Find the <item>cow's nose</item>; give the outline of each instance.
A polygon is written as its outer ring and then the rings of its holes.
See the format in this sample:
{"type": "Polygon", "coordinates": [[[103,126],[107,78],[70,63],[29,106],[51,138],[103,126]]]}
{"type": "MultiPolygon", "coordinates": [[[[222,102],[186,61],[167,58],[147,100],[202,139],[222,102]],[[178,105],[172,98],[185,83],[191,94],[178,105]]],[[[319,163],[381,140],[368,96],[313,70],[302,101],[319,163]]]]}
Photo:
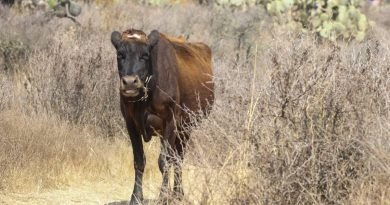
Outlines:
{"type": "Polygon", "coordinates": [[[134,75],[136,76],[126,76],[122,77],[122,81],[123,85],[128,86],[133,86],[138,87],[139,83],[140,85],[140,80],[138,76],[139,75],[134,75]]]}

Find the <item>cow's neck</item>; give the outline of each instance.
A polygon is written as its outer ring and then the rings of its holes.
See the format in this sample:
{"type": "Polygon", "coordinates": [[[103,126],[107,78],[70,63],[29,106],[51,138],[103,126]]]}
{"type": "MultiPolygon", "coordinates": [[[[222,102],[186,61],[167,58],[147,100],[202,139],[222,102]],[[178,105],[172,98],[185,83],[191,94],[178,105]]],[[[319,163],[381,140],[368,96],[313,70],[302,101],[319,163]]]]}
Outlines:
{"type": "Polygon", "coordinates": [[[149,102],[141,101],[133,102],[129,102],[128,99],[122,96],[121,97],[121,105],[123,114],[125,118],[130,119],[132,118],[138,128],[142,130],[144,129],[144,125],[142,124],[136,123],[139,122],[144,122],[145,120],[145,114],[147,111],[150,103],[149,102]]]}

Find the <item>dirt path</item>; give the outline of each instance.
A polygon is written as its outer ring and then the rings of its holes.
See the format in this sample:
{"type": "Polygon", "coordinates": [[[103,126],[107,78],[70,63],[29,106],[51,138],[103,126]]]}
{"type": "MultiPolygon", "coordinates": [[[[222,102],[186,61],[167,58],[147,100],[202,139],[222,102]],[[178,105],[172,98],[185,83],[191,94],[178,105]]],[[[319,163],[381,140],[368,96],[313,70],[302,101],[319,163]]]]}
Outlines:
{"type": "Polygon", "coordinates": [[[28,204],[70,204],[68,205],[77,204],[109,204],[111,205],[124,204],[125,200],[127,200],[130,195],[132,185],[118,184],[111,184],[102,182],[100,183],[88,184],[76,186],[69,187],[61,189],[23,194],[0,194],[0,204],[13,204],[17,205],[28,204]]]}

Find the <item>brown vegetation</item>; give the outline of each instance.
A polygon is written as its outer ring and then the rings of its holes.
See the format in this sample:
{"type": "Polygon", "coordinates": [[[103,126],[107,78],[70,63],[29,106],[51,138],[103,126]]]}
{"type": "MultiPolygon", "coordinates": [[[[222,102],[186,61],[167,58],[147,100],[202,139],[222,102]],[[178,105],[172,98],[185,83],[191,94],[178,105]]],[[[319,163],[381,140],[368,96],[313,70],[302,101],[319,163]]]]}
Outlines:
{"type": "MultiPolygon", "coordinates": [[[[174,35],[182,35],[192,40],[205,42],[212,48],[216,90],[215,106],[208,119],[197,125],[193,133],[184,165],[184,204],[390,204],[390,185],[390,95],[389,74],[390,50],[389,29],[380,24],[372,30],[367,40],[361,43],[351,42],[319,42],[316,37],[286,32],[285,28],[273,27],[260,8],[246,11],[221,11],[191,5],[160,8],[129,5],[122,2],[104,7],[86,7],[79,19],[83,27],[76,27],[71,21],[56,19],[43,26],[31,23],[39,20],[39,14],[26,16],[10,12],[0,18],[0,41],[20,41],[30,49],[27,53],[15,51],[11,66],[4,68],[4,56],[0,56],[0,198],[15,193],[49,190],[90,182],[111,182],[126,181],[127,197],[130,197],[132,173],[131,153],[119,109],[119,100],[114,49],[110,45],[110,35],[113,30],[122,30],[132,27],[148,31],[155,29],[174,35]]],[[[160,185],[161,177],[153,161],[148,160],[146,179],[160,185]]],[[[145,152],[147,156],[157,156],[159,149],[154,140],[153,146],[145,152]]],[[[151,186],[145,198],[157,198],[158,190],[151,186]]]]}

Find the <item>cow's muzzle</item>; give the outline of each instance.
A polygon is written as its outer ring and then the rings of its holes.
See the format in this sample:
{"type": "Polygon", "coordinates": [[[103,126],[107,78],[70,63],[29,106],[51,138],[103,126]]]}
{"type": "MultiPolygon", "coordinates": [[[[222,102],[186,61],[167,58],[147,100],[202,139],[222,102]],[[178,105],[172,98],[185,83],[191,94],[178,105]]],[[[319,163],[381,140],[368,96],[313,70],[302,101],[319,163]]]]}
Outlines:
{"type": "Polygon", "coordinates": [[[140,93],[141,88],[143,88],[143,84],[138,75],[129,75],[121,77],[120,82],[120,91],[123,96],[130,97],[135,97],[139,95],[140,93]]]}

